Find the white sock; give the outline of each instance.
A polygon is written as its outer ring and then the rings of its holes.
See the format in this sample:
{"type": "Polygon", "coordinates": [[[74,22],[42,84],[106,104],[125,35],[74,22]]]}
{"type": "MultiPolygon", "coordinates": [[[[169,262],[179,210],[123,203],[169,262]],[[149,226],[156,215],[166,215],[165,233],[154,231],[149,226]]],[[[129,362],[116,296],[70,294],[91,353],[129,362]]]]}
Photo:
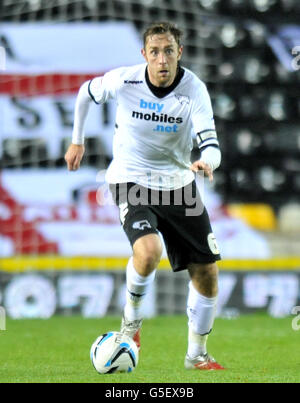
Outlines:
{"type": "Polygon", "coordinates": [[[205,354],[207,353],[206,344],[208,336],[209,335],[204,335],[196,334],[190,326],[189,325],[188,342],[188,352],[187,352],[190,358],[193,358],[198,356],[201,354],[205,354]]]}
{"type": "Polygon", "coordinates": [[[156,270],[155,270],[149,275],[145,277],[138,274],[136,270],[133,265],[133,258],[131,257],[128,262],[126,272],[126,282],[127,286],[126,295],[126,304],[124,310],[125,318],[131,321],[134,320],[142,319],[143,315],[142,308],[142,303],[149,288],[153,281],[154,281],[156,270]]]}
{"type": "Polygon", "coordinates": [[[207,352],[206,345],[208,335],[212,329],[215,317],[216,309],[217,297],[208,298],[200,294],[194,287],[190,280],[189,287],[189,292],[187,304],[188,325],[189,329],[188,336],[188,354],[192,359],[200,354],[204,354],[207,352]]]}

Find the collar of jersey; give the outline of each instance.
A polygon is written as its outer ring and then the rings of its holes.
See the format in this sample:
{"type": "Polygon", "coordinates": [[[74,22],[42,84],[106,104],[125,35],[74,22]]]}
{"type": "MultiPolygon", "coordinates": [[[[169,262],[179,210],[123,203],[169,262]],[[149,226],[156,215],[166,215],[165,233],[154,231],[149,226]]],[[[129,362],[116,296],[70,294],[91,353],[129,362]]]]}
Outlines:
{"type": "Polygon", "coordinates": [[[148,73],[148,69],[146,66],[145,72],[145,76],[146,82],[149,88],[154,95],[159,98],[162,98],[166,96],[174,90],[177,86],[183,77],[185,72],[183,68],[179,65],[177,74],[175,78],[175,79],[171,85],[167,87],[158,87],[153,85],[150,81],[148,73]]]}

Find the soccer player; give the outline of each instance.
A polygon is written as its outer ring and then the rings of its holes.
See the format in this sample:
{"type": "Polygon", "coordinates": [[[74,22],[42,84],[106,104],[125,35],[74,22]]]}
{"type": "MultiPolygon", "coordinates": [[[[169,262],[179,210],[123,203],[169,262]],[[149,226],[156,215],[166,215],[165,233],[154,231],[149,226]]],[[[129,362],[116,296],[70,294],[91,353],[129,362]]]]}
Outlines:
{"type": "Polygon", "coordinates": [[[117,100],[116,126],[113,144],[113,159],[107,171],[106,178],[120,211],[120,220],[132,247],[132,256],[129,260],[126,271],[127,293],[121,327],[121,331],[133,338],[140,347],[140,333],[143,317],[141,304],[154,278],[162,253],[162,235],[173,271],[188,270],[190,278],[187,305],[188,327],[188,346],[184,364],[187,369],[224,369],[206,350],[207,338],[212,329],[215,317],[218,289],[218,268],[216,262],[221,258],[207,212],[202,202],[195,183],[195,175],[199,171],[213,181],[213,171],[220,165],[221,157],[210,98],[205,84],[193,73],[179,64],[183,50],[181,41],[182,33],[173,23],[159,22],[151,25],[144,34],[144,45],[141,52],[146,62],[139,65],[118,68],[84,83],[80,89],[76,101],[72,142],[65,156],[69,171],[77,170],[84,154],[84,126],[90,103],[100,104],[112,99],[117,100]],[[196,134],[200,151],[198,160],[191,164],[192,132],[196,134]]]}

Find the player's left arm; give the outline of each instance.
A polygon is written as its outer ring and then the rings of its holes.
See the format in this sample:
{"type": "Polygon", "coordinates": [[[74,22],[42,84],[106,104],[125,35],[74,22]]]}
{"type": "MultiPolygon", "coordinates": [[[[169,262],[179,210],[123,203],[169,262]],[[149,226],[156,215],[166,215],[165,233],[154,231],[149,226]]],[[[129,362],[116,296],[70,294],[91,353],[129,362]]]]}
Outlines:
{"type": "Polygon", "coordinates": [[[190,169],[195,172],[202,170],[204,171],[204,173],[209,179],[211,182],[213,179],[213,171],[219,167],[221,162],[221,153],[218,142],[213,142],[208,145],[201,142],[199,133],[197,133],[197,140],[198,146],[200,150],[200,159],[196,160],[191,166],[190,169]]]}
{"type": "Polygon", "coordinates": [[[198,146],[200,153],[200,158],[191,165],[190,169],[195,172],[202,170],[204,171],[205,176],[208,176],[209,180],[213,181],[213,171],[218,168],[221,162],[221,154],[215,126],[211,101],[206,86],[202,83],[194,103],[194,108],[192,114],[192,120],[198,146]]]}

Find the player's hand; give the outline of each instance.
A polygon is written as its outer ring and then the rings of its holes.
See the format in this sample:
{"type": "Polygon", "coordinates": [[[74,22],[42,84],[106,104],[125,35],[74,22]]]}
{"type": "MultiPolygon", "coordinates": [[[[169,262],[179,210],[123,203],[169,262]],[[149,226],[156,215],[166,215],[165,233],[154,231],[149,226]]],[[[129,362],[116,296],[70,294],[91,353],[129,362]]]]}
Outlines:
{"type": "Polygon", "coordinates": [[[81,145],[71,144],[68,149],[65,155],[65,159],[69,171],[75,171],[79,169],[81,161],[83,157],[84,153],[85,150],[84,145],[81,145]]]}
{"type": "Polygon", "coordinates": [[[194,162],[190,167],[191,170],[196,173],[199,171],[204,171],[204,175],[208,177],[210,182],[213,181],[213,172],[209,166],[209,165],[200,160],[198,160],[194,162]]]}

